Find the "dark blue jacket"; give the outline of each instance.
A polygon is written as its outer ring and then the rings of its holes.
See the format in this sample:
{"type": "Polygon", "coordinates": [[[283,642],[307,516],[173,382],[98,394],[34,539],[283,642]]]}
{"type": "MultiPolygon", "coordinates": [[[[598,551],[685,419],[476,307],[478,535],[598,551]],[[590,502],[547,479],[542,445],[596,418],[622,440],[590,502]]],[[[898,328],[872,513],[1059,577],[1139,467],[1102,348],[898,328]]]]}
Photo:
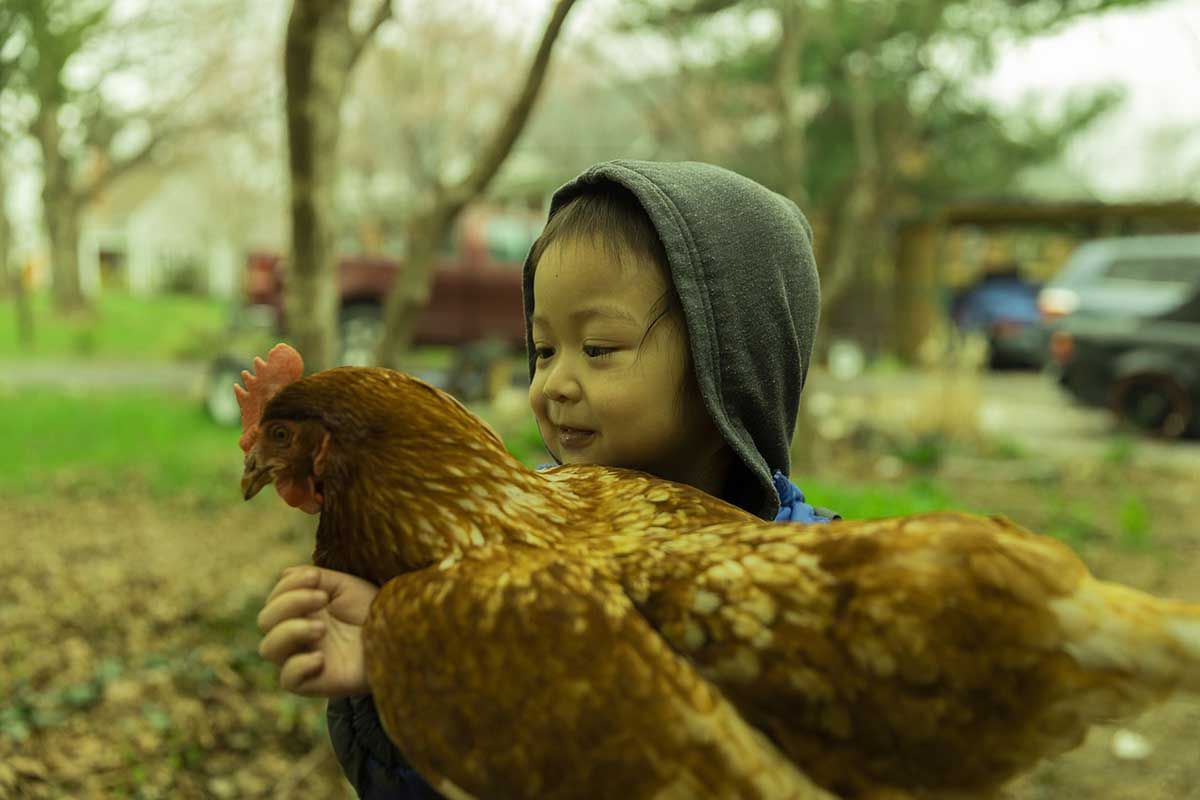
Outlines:
{"type": "MultiPolygon", "coordinates": [[[[330,700],[327,715],[329,732],[335,752],[345,775],[362,800],[422,800],[441,797],[404,760],[384,731],[371,695],[330,700]]],[[[781,500],[781,507],[774,521],[803,523],[826,522],[839,518],[835,513],[808,504],[801,490],[777,469],[773,476],[773,482],[781,500]]]]}

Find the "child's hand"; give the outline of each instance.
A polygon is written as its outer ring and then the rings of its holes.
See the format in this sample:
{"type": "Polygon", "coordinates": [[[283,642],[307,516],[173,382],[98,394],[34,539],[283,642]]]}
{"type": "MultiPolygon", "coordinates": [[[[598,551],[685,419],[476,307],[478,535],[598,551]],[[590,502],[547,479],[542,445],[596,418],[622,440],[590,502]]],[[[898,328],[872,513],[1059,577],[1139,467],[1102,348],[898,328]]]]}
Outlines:
{"type": "Polygon", "coordinates": [[[312,566],[297,566],[286,569],[256,619],[264,634],[258,653],[280,667],[281,688],[301,695],[333,698],[368,693],[362,643],[362,629],[371,603],[378,591],[376,585],[351,575],[312,566]]]}

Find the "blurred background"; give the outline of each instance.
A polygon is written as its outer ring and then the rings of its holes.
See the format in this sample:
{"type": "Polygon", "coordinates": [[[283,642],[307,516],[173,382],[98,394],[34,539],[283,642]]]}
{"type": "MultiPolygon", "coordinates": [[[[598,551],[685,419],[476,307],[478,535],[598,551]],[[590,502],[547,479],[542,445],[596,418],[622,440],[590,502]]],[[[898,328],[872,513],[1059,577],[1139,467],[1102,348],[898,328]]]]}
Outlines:
{"type": "MultiPolygon", "coordinates": [[[[252,358],[280,339],[296,342],[312,366],[379,363],[406,369],[454,393],[492,423],[526,464],[547,460],[527,406],[519,270],[555,188],[592,163],[610,158],[701,159],[737,170],[794,199],[813,221],[825,316],[793,447],[793,476],[812,502],[858,518],[949,508],[1001,514],[1072,544],[1099,575],[1196,601],[1200,568],[1200,6],[1189,0],[519,0],[359,0],[321,4],[306,0],[1,0],[0,34],[0,797],[350,797],[326,741],[323,702],[283,694],[257,651],[256,613],[282,567],[310,559],[314,524],[266,494],[243,504],[232,383],[252,358]]],[[[1096,730],[1081,749],[1017,782],[1010,798],[1200,798],[1193,740],[1200,708],[1179,700],[1127,727],[1096,730]]]]}

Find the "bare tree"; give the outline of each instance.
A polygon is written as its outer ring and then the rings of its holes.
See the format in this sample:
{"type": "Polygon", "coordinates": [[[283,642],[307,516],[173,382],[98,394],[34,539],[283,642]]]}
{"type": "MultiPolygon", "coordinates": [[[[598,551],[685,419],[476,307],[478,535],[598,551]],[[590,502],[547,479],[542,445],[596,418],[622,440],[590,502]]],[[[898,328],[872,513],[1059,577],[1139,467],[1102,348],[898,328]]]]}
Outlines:
{"type": "MultiPolygon", "coordinates": [[[[33,319],[20,268],[11,264],[12,230],[6,201],[8,188],[8,169],[7,150],[10,143],[10,131],[0,129],[0,295],[9,290],[12,296],[16,312],[18,342],[25,349],[32,347],[34,338],[33,319]]],[[[17,29],[18,17],[12,8],[0,8],[0,50],[4,48],[17,29]]],[[[18,66],[15,57],[7,59],[0,58],[0,91],[4,90],[16,77],[18,66]]]]}
{"type": "Polygon", "coordinates": [[[19,265],[10,265],[11,235],[11,227],[4,202],[7,191],[7,166],[3,153],[0,151],[0,282],[7,282],[11,293],[16,311],[17,340],[22,348],[30,349],[34,342],[34,329],[32,312],[24,285],[22,273],[19,265]]]}
{"type": "Polygon", "coordinates": [[[241,120],[236,115],[244,107],[224,92],[219,102],[211,97],[202,103],[199,89],[219,75],[224,49],[196,46],[196,31],[207,26],[216,37],[225,29],[218,24],[240,0],[204,5],[199,16],[185,4],[154,7],[130,19],[114,20],[110,3],[99,0],[8,0],[6,7],[12,13],[25,46],[18,64],[25,86],[37,101],[37,111],[28,122],[42,154],[44,220],[49,240],[55,307],[61,311],[75,311],[87,306],[80,279],[77,249],[83,211],[114,182],[160,157],[166,146],[204,128],[227,127],[241,120]],[[105,82],[115,75],[133,76],[139,71],[152,101],[135,108],[123,108],[106,97],[105,82]],[[185,33],[193,46],[181,49],[177,43],[185,33]],[[67,67],[83,62],[89,68],[72,72],[67,67]]]}
{"type": "Polygon", "coordinates": [[[483,193],[508,156],[527,122],[544,81],[553,48],[568,14],[577,0],[557,0],[521,89],[514,99],[502,123],[485,143],[466,177],[448,186],[436,180],[429,203],[414,215],[409,226],[409,245],[404,272],[393,286],[386,304],[384,330],[376,359],[381,365],[397,367],[400,356],[411,344],[417,314],[428,302],[431,288],[433,263],[437,248],[466,204],[483,193]]]}
{"type": "Polygon", "coordinates": [[[287,300],[291,330],[298,347],[315,370],[330,366],[337,351],[337,296],[334,242],[334,202],[341,106],[353,67],[372,35],[391,15],[391,0],[382,0],[368,26],[360,32],[351,28],[348,4],[342,0],[295,0],[287,30],[284,59],[291,196],[292,237],[290,282],[287,300]]]}
{"type": "MultiPolygon", "coordinates": [[[[404,26],[394,25],[364,55],[355,69],[353,84],[343,104],[337,204],[341,242],[369,228],[376,238],[361,243],[367,247],[385,247],[398,254],[402,249],[413,209],[427,199],[435,183],[461,177],[505,112],[508,102],[506,91],[497,92],[497,65],[522,61],[528,45],[517,32],[500,25],[490,0],[457,0],[453,4],[397,3],[394,12],[402,17],[404,26]]],[[[556,63],[555,76],[563,64],[556,63]]]]}
{"type": "Polygon", "coordinates": [[[51,4],[32,0],[17,0],[14,6],[28,25],[27,35],[36,54],[30,82],[38,101],[38,110],[32,125],[32,131],[41,149],[43,162],[43,187],[42,196],[45,222],[51,250],[51,265],[55,304],[60,311],[74,311],[85,305],[80,283],[77,254],[79,206],[71,189],[71,168],[63,153],[60,114],[69,97],[61,75],[67,60],[77,52],[83,42],[105,19],[108,9],[104,6],[93,6],[88,13],[71,15],[70,19],[59,18],[51,4]]]}

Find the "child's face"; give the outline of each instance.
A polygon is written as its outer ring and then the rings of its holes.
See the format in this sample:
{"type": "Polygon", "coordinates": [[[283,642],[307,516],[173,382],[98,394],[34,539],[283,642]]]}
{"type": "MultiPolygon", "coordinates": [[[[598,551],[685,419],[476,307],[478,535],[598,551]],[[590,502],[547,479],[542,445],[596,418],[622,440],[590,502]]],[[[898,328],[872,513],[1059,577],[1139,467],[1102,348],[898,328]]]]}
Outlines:
{"type": "Polygon", "coordinates": [[[613,262],[606,248],[585,239],[554,242],[542,255],[534,280],[535,313],[532,319],[532,335],[537,354],[536,371],[530,389],[530,403],[543,437],[553,455],[564,464],[596,464],[633,468],[716,492],[721,476],[711,474],[724,443],[703,406],[693,375],[687,370],[687,340],[682,321],[664,315],[646,337],[639,356],[638,346],[652,318],[651,310],[668,287],[653,261],[627,253],[620,264],[613,262]]]}

